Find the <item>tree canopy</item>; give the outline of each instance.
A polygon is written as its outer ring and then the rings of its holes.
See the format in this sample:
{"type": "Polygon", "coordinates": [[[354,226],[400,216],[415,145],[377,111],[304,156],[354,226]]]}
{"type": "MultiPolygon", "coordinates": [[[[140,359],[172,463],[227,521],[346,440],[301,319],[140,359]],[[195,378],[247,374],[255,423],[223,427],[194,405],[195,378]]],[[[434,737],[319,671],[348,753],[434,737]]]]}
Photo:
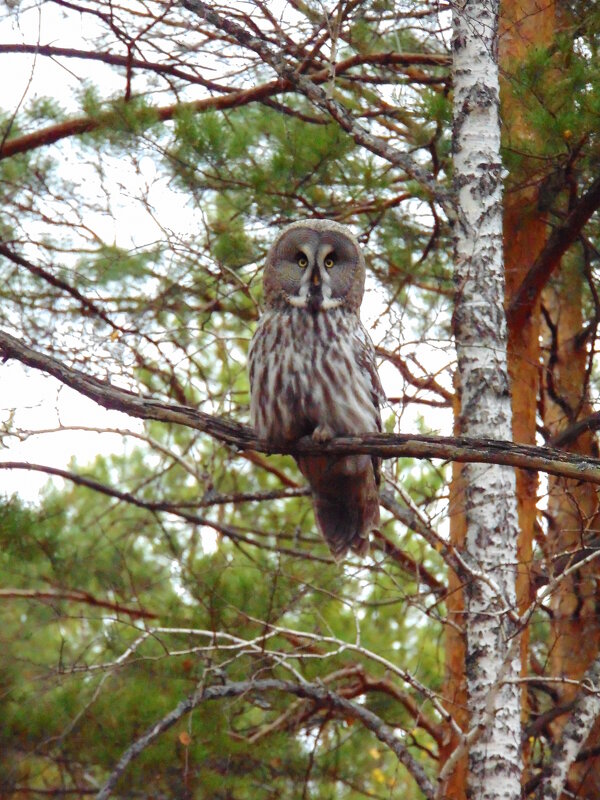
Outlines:
{"type": "MultiPolygon", "coordinates": [[[[20,80],[17,99],[1,109],[0,353],[108,407],[127,411],[118,452],[64,466],[57,456],[69,419],[32,426],[18,409],[2,408],[2,442],[47,441],[44,463],[0,462],[0,469],[19,470],[24,484],[35,469],[54,477],[36,504],[7,496],[0,504],[0,613],[4,656],[0,663],[0,794],[11,799],[49,795],[202,798],[465,797],[458,766],[466,753],[465,722],[460,692],[464,674],[462,589],[480,575],[465,554],[459,529],[465,508],[464,476],[449,461],[518,465],[519,530],[517,591],[510,624],[528,629],[520,644],[526,793],[543,786],[586,670],[593,670],[600,646],[594,619],[597,500],[579,493],[579,476],[598,483],[595,349],[598,323],[598,144],[600,14],[585,3],[559,3],[531,12],[506,2],[500,17],[507,313],[516,446],[469,441],[456,364],[456,299],[464,287],[452,272],[457,213],[453,188],[452,5],[396,0],[249,2],[52,0],[38,5],[12,1],[2,11],[0,56],[20,80]],[[369,275],[363,315],[376,347],[385,389],[384,436],[332,445],[385,454],[381,524],[368,557],[335,564],[317,533],[305,483],[288,454],[272,453],[248,431],[247,347],[261,308],[260,276],[266,250],[280,227],[299,218],[330,218],[350,225],[364,249],[369,275]],[[589,636],[589,650],[579,673],[556,642],[572,644],[574,635],[589,636]],[[525,468],[553,476],[525,488],[525,468]],[[462,664],[461,678],[452,675],[453,654],[462,664]],[[518,349],[525,339],[540,351],[518,349]],[[525,242],[514,259],[510,247],[525,242]]],[[[593,738],[578,755],[588,776],[600,775],[593,738]]],[[[570,772],[569,791],[590,798],[580,773],[570,772]]],[[[100,416],[83,428],[109,430],[100,416]]]]}

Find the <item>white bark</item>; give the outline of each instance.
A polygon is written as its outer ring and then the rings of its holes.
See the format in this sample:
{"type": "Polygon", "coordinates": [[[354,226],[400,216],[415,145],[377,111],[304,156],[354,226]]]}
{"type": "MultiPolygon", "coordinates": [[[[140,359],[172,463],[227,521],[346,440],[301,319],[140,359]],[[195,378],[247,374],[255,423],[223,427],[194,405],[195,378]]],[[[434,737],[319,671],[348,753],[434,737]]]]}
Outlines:
{"type": "MultiPolygon", "coordinates": [[[[498,0],[468,0],[455,4],[453,15],[454,85],[454,158],[457,219],[455,226],[455,265],[456,299],[454,322],[462,400],[461,422],[463,435],[512,439],[511,412],[506,350],[507,338],[505,314],[502,239],[502,203],[497,46],[498,0]]],[[[515,800],[520,797],[520,698],[517,683],[503,683],[519,678],[519,648],[510,645],[516,631],[507,611],[515,607],[516,549],[518,526],[514,470],[505,467],[470,464],[465,467],[465,509],[467,524],[466,558],[479,573],[490,578],[471,581],[466,587],[467,681],[471,725],[467,795],[478,800],[515,800]]]]}

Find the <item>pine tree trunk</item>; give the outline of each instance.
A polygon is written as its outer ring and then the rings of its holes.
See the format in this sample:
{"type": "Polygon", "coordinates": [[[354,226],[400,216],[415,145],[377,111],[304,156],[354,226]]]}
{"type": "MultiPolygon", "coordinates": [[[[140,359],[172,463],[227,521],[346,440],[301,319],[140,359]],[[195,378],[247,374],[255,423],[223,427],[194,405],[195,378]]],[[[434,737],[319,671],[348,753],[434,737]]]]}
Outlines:
{"type": "MultiPolygon", "coordinates": [[[[591,412],[587,394],[587,352],[584,344],[578,339],[583,323],[582,305],[583,259],[579,253],[563,259],[560,278],[543,292],[543,302],[547,323],[544,327],[545,368],[544,374],[543,423],[550,433],[556,436],[578,419],[586,418],[591,412]]],[[[562,582],[552,600],[553,617],[550,650],[551,674],[579,681],[600,651],[600,620],[597,609],[600,602],[598,586],[598,561],[591,561],[562,582]]],[[[599,519],[597,491],[589,484],[549,476],[548,495],[548,554],[552,559],[550,569],[561,563],[557,558],[569,551],[576,550],[583,544],[597,544],[599,519]]],[[[600,798],[600,756],[574,765],[569,772],[569,784],[579,798],[600,798]]],[[[573,452],[598,457],[598,448],[593,434],[587,431],[567,448],[573,452]]],[[[577,685],[565,684],[559,688],[558,704],[568,704],[577,693],[577,685]]],[[[583,749],[596,748],[600,741],[600,725],[596,723],[583,749]]],[[[557,739],[568,719],[568,714],[556,719],[552,727],[553,739],[557,739]]]]}
{"type": "MultiPolygon", "coordinates": [[[[448,580],[448,595],[446,601],[448,619],[454,624],[446,626],[445,635],[445,661],[444,704],[462,731],[467,733],[469,725],[465,669],[466,659],[466,643],[464,633],[464,602],[463,581],[453,570],[449,569],[448,580]]],[[[463,464],[453,462],[449,504],[450,540],[454,548],[459,552],[464,552],[466,534],[466,521],[464,511],[464,493],[463,464]]],[[[466,800],[467,751],[457,760],[441,788],[441,797],[456,800],[466,800]]],[[[448,727],[445,739],[440,748],[439,763],[441,771],[460,743],[459,738],[455,731],[448,727]]],[[[454,413],[454,436],[461,436],[460,423],[460,403],[461,393],[457,374],[455,374],[454,413]]]]}
{"type": "MultiPolygon", "coordinates": [[[[499,58],[502,77],[500,82],[502,107],[503,146],[523,150],[523,143],[539,143],[539,134],[528,119],[529,98],[512,90],[522,87],[517,76],[532,48],[549,46],[553,40],[556,24],[555,4],[549,0],[541,6],[537,0],[504,0],[500,9],[499,58]]],[[[526,160],[506,191],[504,203],[504,253],[507,308],[521,286],[536,257],[545,244],[547,233],[547,212],[541,210],[538,200],[538,183],[535,172],[540,166],[535,158],[531,164],[526,160]]],[[[508,318],[508,363],[511,387],[514,441],[522,443],[536,444],[536,420],[540,382],[540,305],[539,300],[525,319],[508,318]]],[[[538,474],[529,470],[516,470],[517,503],[519,523],[517,597],[519,613],[523,614],[534,598],[535,591],[529,568],[532,561],[534,533],[537,519],[538,474]]],[[[522,674],[527,676],[529,669],[529,627],[522,632],[521,649],[522,674]]],[[[528,687],[523,685],[521,719],[526,722],[529,716],[528,687]]],[[[527,780],[527,767],[529,760],[529,742],[523,744],[524,771],[523,780],[527,780]]]]}
{"type": "MultiPolygon", "coordinates": [[[[512,426],[507,358],[507,330],[504,309],[504,282],[502,248],[502,204],[497,47],[498,0],[490,0],[456,5],[453,12],[454,86],[454,158],[457,219],[455,226],[455,266],[456,298],[454,324],[461,392],[461,431],[463,435],[512,439],[512,426]]],[[[521,770],[520,737],[520,692],[513,680],[521,673],[517,634],[509,613],[516,603],[516,547],[518,527],[514,470],[470,463],[463,468],[466,533],[465,558],[474,575],[465,587],[465,618],[467,645],[467,688],[471,736],[466,794],[483,800],[519,798],[521,770]]]]}

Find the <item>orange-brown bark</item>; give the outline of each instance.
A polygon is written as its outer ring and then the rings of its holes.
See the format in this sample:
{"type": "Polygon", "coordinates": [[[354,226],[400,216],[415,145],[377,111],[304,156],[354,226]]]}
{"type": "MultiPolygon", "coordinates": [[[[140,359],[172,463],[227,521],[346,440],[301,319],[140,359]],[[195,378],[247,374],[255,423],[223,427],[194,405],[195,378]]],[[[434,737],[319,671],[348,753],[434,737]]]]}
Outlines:
{"type": "MultiPolygon", "coordinates": [[[[509,324],[508,364],[511,381],[513,420],[513,439],[518,442],[534,443],[536,435],[536,415],[539,379],[539,332],[540,328],[539,303],[536,303],[531,315],[518,326],[509,324]]],[[[512,296],[530,262],[531,246],[542,245],[546,232],[546,226],[529,197],[528,212],[523,213],[526,199],[522,191],[509,197],[505,203],[505,215],[504,219],[506,282],[507,299],[512,296]]],[[[536,472],[518,469],[516,473],[517,503],[519,520],[517,595],[519,612],[523,613],[532,601],[534,589],[530,571],[537,511],[538,477],[536,472]]],[[[528,674],[529,629],[524,629],[521,639],[521,671],[524,676],[528,674]]],[[[525,685],[522,692],[522,721],[526,721],[529,713],[527,689],[525,685]]],[[[526,777],[529,758],[528,746],[524,745],[524,777],[526,777]]]]}
{"type": "MultiPolygon", "coordinates": [[[[545,355],[543,420],[551,435],[557,435],[572,422],[590,413],[587,395],[586,376],[588,353],[577,337],[582,327],[582,262],[577,256],[572,256],[562,265],[560,281],[545,290],[543,300],[549,324],[545,326],[545,355]]],[[[552,600],[553,615],[550,654],[550,674],[579,680],[597,655],[600,648],[600,618],[597,611],[600,594],[597,587],[599,567],[595,561],[580,569],[561,583],[552,600]]],[[[548,508],[548,552],[551,557],[576,549],[595,536],[598,524],[598,501],[596,489],[588,483],[550,477],[548,508]]],[[[598,798],[600,794],[600,757],[574,764],[569,775],[569,785],[580,798],[598,798]]],[[[586,431],[569,448],[575,453],[597,456],[598,448],[593,433],[586,431]]],[[[567,684],[559,688],[560,704],[570,703],[577,691],[577,686],[567,684]]],[[[584,748],[596,747],[600,741],[600,725],[596,724],[584,748]]],[[[552,727],[555,736],[559,735],[568,717],[563,716],[557,718],[552,727]]]]}
{"type": "MultiPolygon", "coordinates": [[[[521,143],[535,144],[538,135],[529,122],[522,98],[513,94],[512,76],[516,74],[532,47],[549,46],[555,33],[555,3],[536,0],[504,0],[501,6],[500,62],[505,76],[501,83],[505,146],[520,147],[521,143]]],[[[536,258],[543,251],[547,235],[546,216],[539,208],[534,171],[537,165],[524,162],[522,174],[513,177],[514,183],[506,191],[504,215],[504,253],[507,308],[513,308],[515,298],[521,295],[536,258]]],[[[525,313],[507,314],[509,338],[508,354],[511,383],[514,441],[535,444],[537,402],[539,393],[540,331],[540,312],[539,295],[531,297],[525,313]]],[[[537,513],[538,475],[533,471],[516,470],[519,523],[517,596],[519,612],[523,613],[533,598],[534,590],[530,570],[537,513]]],[[[528,674],[529,630],[524,630],[521,639],[522,675],[528,674]]],[[[524,723],[529,716],[527,688],[522,691],[522,718],[524,723]]],[[[527,775],[529,752],[525,744],[524,761],[524,780],[527,775]]]]}
{"type": "MultiPolygon", "coordinates": [[[[448,595],[446,603],[448,619],[454,624],[446,626],[445,635],[445,664],[444,705],[452,715],[462,730],[466,732],[468,728],[467,695],[465,662],[466,658],[466,644],[463,625],[464,613],[464,597],[461,578],[449,568],[448,583],[448,595]]],[[[450,542],[460,552],[464,547],[466,535],[466,520],[464,512],[464,483],[462,475],[463,465],[453,461],[449,508],[450,528],[450,542]]],[[[456,800],[466,800],[467,775],[468,771],[467,752],[457,762],[444,787],[442,796],[456,800]]],[[[448,728],[439,749],[439,763],[441,769],[459,743],[457,735],[448,728]]],[[[460,388],[455,386],[454,403],[455,435],[460,435],[459,423],[460,411],[460,388]]]]}
{"type": "Polygon", "coordinates": [[[561,258],[580,236],[582,229],[600,205],[600,177],[595,180],[569,213],[563,223],[555,228],[528,271],[520,285],[511,297],[507,312],[508,322],[515,328],[527,323],[529,317],[536,314],[536,309],[541,292],[560,263],[561,258]]]}
{"type": "MultiPolygon", "coordinates": [[[[536,417],[539,377],[539,362],[540,358],[539,337],[540,326],[539,307],[538,302],[529,317],[519,326],[509,325],[509,366],[511,381],[513,420],[513,436],[515,441],[534,444],[536,435],[536,417]]],[[[505,241],[506,295],[511,297],[520,284],[531,258],[532,249],[543,243],[546,235],[545,219],[535,209],[534,198],[526,196],[524,192],[515,192],[506,199],[504,221],[505,241]]],[[[537,474],[531,471],[517,470],[517,494],[521,537],[519,543],[519,573],[517,590],[520,611],[524,611],[531,599],[529,565],[531,561],[533,534],[536,518],[536,507],[538,484],[537,474]]]]}

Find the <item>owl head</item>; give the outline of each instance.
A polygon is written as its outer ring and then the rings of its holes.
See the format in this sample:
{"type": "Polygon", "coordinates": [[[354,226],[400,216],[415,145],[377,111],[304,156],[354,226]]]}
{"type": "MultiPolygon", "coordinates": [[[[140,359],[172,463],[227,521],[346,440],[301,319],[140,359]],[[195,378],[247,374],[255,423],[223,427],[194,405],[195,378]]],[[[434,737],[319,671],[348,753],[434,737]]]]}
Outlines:
{"type": "Polygon", "coordinates": [[[309,220],[294,223],[286,227],[275,240],[267,256],[264,277],[264,295],[266,308],[277,308],[294,307],[317,313],[339,308],[358,313],[364,292],[365,274],[365,261],[356,239],[344,225],[328,220],[309,220]]]}

